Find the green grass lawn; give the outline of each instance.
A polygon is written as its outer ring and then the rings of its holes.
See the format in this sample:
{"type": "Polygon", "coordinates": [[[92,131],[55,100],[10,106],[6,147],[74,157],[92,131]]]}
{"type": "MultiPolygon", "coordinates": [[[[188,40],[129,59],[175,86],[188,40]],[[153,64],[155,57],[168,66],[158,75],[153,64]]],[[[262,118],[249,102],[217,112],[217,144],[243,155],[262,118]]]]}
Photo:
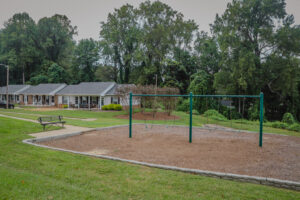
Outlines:
{"type": "Polygon", "coordinates": [[[50,150],[21,143],[23,139],[29,138],[28,133],[38,132],[42,130],[39,124],[1,117],[0,118],[0,199],[152,199],[265,199],[300,199],[300,193],[295,191],[288,190],[253,184],[230,181],[177,172],[158,169],[140,166],[119,162],[77,155],[69,153],[50,150]]]}
{"type": "MultiPolygon", "coordinates": [[[[99,112],[79,110],[66,110],[40,111],[35,111],[31,109],[16,109],[10,110],[0,109],[0,114],[2,114],[19,117],[23,118],[36,120],[38,115],[61,115],[65,117],[69,117],[74,119],[64,119],[68,124],[78,126],[95,128],[105,126],[110,126],[118,124],[128,124],[128,120],[124,119],[120,119],[116,118],[117,115],[121,115],[126,113],[124,111],[114,112],[99,112]],[[93,121],[83,121],[79,119],[85,119],[87,118],[93,118],[97,120],[93,121]]],[[[220,121],[207,118],[200,115],[193,115],[193,126],[201,126],[204,124],[215,124],[236,129],[254,131],[259,132],[259,121],[237,120],[220,121]]],[[[189,122],[189,114],[182,112],[175,112],[173,113],[181,118],[178,120],[160,120],[162,121],[152,120],[147,121],[141,120],[133,120],[133,123],[152,123],[157,124],[180,125],[184,125],[188,126],[189,122]]],[[[300,136],[300,132],[290,131],[285,129],[273,128],[269,125],[265,123],[264,126],[264,133],[274,133],[295,136],[300,136]]]]}

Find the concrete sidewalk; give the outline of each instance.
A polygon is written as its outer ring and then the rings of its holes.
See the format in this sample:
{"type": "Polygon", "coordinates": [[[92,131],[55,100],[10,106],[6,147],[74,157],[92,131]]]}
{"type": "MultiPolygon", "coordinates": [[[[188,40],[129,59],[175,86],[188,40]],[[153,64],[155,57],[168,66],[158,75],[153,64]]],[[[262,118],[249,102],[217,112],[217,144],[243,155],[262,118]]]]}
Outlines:
{"type": "MultiPolygon", "coordinates": [[[[30,135],[36,138],[40,138],[52,136],[64,135],[65,134],[77,132],[86,131],[92,130],[92,128],[81,127],[69,125],[64,125],[64,128],[57,130],[46,131],[37,133],[29,134],[30,135]]],[[[26,121],[29,121],[35,123],[40,123],[36,120],[27,119],[16,117],[0,114],[1,117],[5,117],[15,119],[26,121]]]]}

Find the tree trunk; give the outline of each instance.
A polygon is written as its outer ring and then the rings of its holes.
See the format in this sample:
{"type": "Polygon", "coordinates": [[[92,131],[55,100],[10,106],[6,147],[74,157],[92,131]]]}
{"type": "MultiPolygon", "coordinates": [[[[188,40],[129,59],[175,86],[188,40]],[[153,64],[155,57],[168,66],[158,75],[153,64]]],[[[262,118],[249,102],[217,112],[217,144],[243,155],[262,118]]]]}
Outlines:
{"type": "Polygon", "coordinates": [[[22,82],[24,86],[25,84],[25,68],[23,64],[23,69],[22,78],[22,82]]]}

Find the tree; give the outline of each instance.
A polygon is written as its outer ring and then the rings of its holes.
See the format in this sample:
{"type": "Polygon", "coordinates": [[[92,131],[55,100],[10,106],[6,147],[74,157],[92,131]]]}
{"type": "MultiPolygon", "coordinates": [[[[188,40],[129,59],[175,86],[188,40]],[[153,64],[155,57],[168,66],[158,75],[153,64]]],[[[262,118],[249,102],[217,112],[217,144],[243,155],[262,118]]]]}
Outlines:
{"type": "Polygon", "coordinates": [[[28,83],[33,85],[37,85],[41,83],[48,83],[48,76],[41,74],[39,74],[31,78],[29,82],[28,83]]]}
{"type": "MultiPolygon", "coordinates": [[[[203,70],[201,70],[195,74],[191,77],[192,79],[191,83],[189,87],[189,92],[191,92],[194,94],[201,95],[212,94],[214,93],[213,90],[211,82],[212,82],[211,76],[206,72],[203,70]]],[[[205,102],[203,99],[197,98],[196,97],[194,104],[194,108],[198,110],[201,113],[203,113],[207,110],[209,102],[208,103],[206,98],[205,102]]]]}
{"type": "MultiPolygon", "coordinates": [[[[221,17],[217,15],[212,28],[214,36],[217,40],[221,51],[221,66],[220,71],[216,74],[215,85],[218,88],[223,86],[226,93],[232,92],[236,94],[257,94],[261,91],[268,94],[266,101],[269,102],[266,107],[267,117],[271,118],[277,115],[271,112],[280,109],[275,109],[276,105],[272,105],[274,97],[280,97],[279,93],[283,90],[288,90],[288,87],[277,90],[274,84],[282,73],[299,69],[297,66],[297,54],[299,57],[299,51],[294,45],[288,46],[288,39],[291,35],[295,44],[299,44],[299,35],[296,34],[300,26],[291,26],[294,22],[292,16],[288,15],[285,10],[285,0],[234,0],[229,3],[225,12],[221,17]],[[285,65],[279,68],[272,64],[280,62],[285,65]],[[291,62],[295,64],[286,64],[291,62]]],[[[289,76],[294,84],[298,78],[294,76],[289,76]]],[[[286,109],[289,106],[285,105],[286,109]]]]}
{"type": "Polygon", "coordinates": [[[220,67],[221,57],[216,39],[216,38],[208,36],[208,34],[204,32],[202,32],[197,34],[197,37],[195,43],[194,42],[195,47],[194,47],[200,68],[210,74],[215,74],[220,71],[220,67]]]}
{"type": "Polygon", "coordinates": [[[113,81],[117,82],[118,76],[118,72],[113,68],[115,67],[109,66],[99,66],[96,71],[95,73],[95,77],[96,81],[105,81],[103,82],[109,81],[113,81]]]}
{"type": "Polygon", "coordinates": [[[197,28],[197,26],[194,21],[190,20],[185,21],[182,14],[174,10],[166,4],[156,1],[152,2],[146,1],[140,4],[138,12],[140,17],[142,32],[142,39],[140,49],[142,56],[142,64],[139,71],[140,77],[138,82],[144,84],[154,84],[156,75],[158,76],[158,83],[162,82],[162,76],[163,70],[162,62],[170,56],[174,55],[176,49],[189,49],[193,38],[193,34],[197,28]]]}
{"type": "Polygon", "coordinates": [[[136,14],[136,9],[134,9],[132,5],[126,4],[108,15],[107,22],[101,22],[101,29],[100,33],[101,41],[101,51],[106,60],[106,65],[112,65],[118,69],[119,75],[119,81],[122,83],[130,83],[130,74],[134,68],[137,63],[139,40],[140,30],[138,26],[138,17],[136,14]]]}
{"type": "Polygon", "coordinates": [[[68,78],[66,77],[68,76],[66,72],[63,67],[62,67],[55,63],[53,63],[48,69],[48,74],[47,72],[48,78],[48,82],[51,83],[63,83],[67,82],[68,78]]]}
{"type": "Polygon", "coordinates": [[[35,23],[31,17],[25,12],[21,13],[14,14],[12,18],[5,22],[4,27],[0,33],[0,60],[2,63],[6,63],[10,65],[10,73],[13,78],[11,81],[13,83],[25,83],[25,81],[29,79],[32,71],[34,71],[35,65],[35,61],[37,58],[38,54],[36,51],[31,33],[31,31],[35,29],[35,23]]]}
{"type": "Polygon", "coordinates": [[[69,71],[72,63],[72,59],[73,51],[75,43],[73,40],[73,36],[77,34],[77,27],[71,25],[71,21],[64,15],[59,15],[57,14],[51,17],[45,17],[39,20],[37,24],[37,30],[34,32],[35,44],[41,54],[40,58],[41,60],[40,68],[38,69],[41,73],[45,73],[51,65],[52,63],[56,63],[62,67],[67,71],[69,71]]]}
{"type": "Polygon", "coordinates": [[[76,47],[74,54],[73,75],[73,76],[76,81],[72,81],[75,82],[88,82],[95,81],[95,73],[98,66],[99,58],[99,43],[91,38],[89,39],[81,39],[76,47]]]}

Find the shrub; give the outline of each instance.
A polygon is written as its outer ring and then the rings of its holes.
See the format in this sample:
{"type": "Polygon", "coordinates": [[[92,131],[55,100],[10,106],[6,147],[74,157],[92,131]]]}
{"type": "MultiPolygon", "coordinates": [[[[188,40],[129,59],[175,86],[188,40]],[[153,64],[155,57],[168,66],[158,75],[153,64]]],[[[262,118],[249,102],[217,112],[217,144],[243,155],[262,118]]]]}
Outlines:
{"type": "Polygon", "coordinates": [[[212,109],[205,111],[204,114],[205,117],[208,117],[215,120],[222,121],[227,121],[227,118],[221,114],[216,110],[212,109]]]}
{"type": "Polygon", "coordinates": [[[187,112],[189,111],[189,107],[190,105],[189,99],[180,99],[177,105],[176,110],[179,111],[187,112]]]}
{"type": "Polygon", "coordinates": [[[63,105],[64,110],[66,108],[68,108],[68,105],[63,105]]]}
{"type": "Polygon", "coordinates": [[[237,111],[235,110],[237,109],[232,109],[227,108],[223,109],[224,111],[219,114],[221,114],[227,118],[228,119],[241,119],[242,117],[242,115],[237,111]]]}
{"type": "Polygon", "coordinates": [[[282,120],[282,122],[289,124],[291,124],[295,123],[295,120],[292,114],[287,112],[287,113],[284,114],[282,120]]]}
{"type": "Polygon", "coordinates": [[[122,106],[119,104],[108,104],[110,105],[106,105],[102,106],[102,110],[115,110],[119,111],[122,110],[122,106]]]}
{"type": "Polygon", "coordinates": [[[114,110],[121,111],[122,110],[122,106],[119,104],[114,104],[114,110]]]}
{"type": "MultiPolygon", "coordinates": [[[[192,112],[193,115],[200,115],[199,111],[198,111],[195,109],[193,109],[192,112]]],[[[189,114],[191,112],[188,111],[187,113],[189,114]]]]}
{"type": "Polygon", "coordinates": [[[114,104],[108,104],[110,105],[106,105],[108,106],[108,110],[114,110],[114,104]]]}
{"type": "Polygon", "coordinates": [[[287,127],[289,128],[286,129],[293,131],[300,132],[300,124],[296,123],[293,124],[287,127]]]}
{"type": "Polygon", "coordinates": [[[257,103],[253,105],[248,109],[248,112],[249,120],[253,121],[258,120],[260,119],[259,106],[259,104],[257,103]]]}
{"type": "Polygon", "coordinates": [[[278,121],[274,122],[271,124],[271,127],[276,128],[286,129],[288,126],[288,124],[278,121]]]}
{"type": "Polygon", "coordinates": [[[108,106],[107,105],[103,105],[102,108],[102,110],[108,110],[108,106]]]}

